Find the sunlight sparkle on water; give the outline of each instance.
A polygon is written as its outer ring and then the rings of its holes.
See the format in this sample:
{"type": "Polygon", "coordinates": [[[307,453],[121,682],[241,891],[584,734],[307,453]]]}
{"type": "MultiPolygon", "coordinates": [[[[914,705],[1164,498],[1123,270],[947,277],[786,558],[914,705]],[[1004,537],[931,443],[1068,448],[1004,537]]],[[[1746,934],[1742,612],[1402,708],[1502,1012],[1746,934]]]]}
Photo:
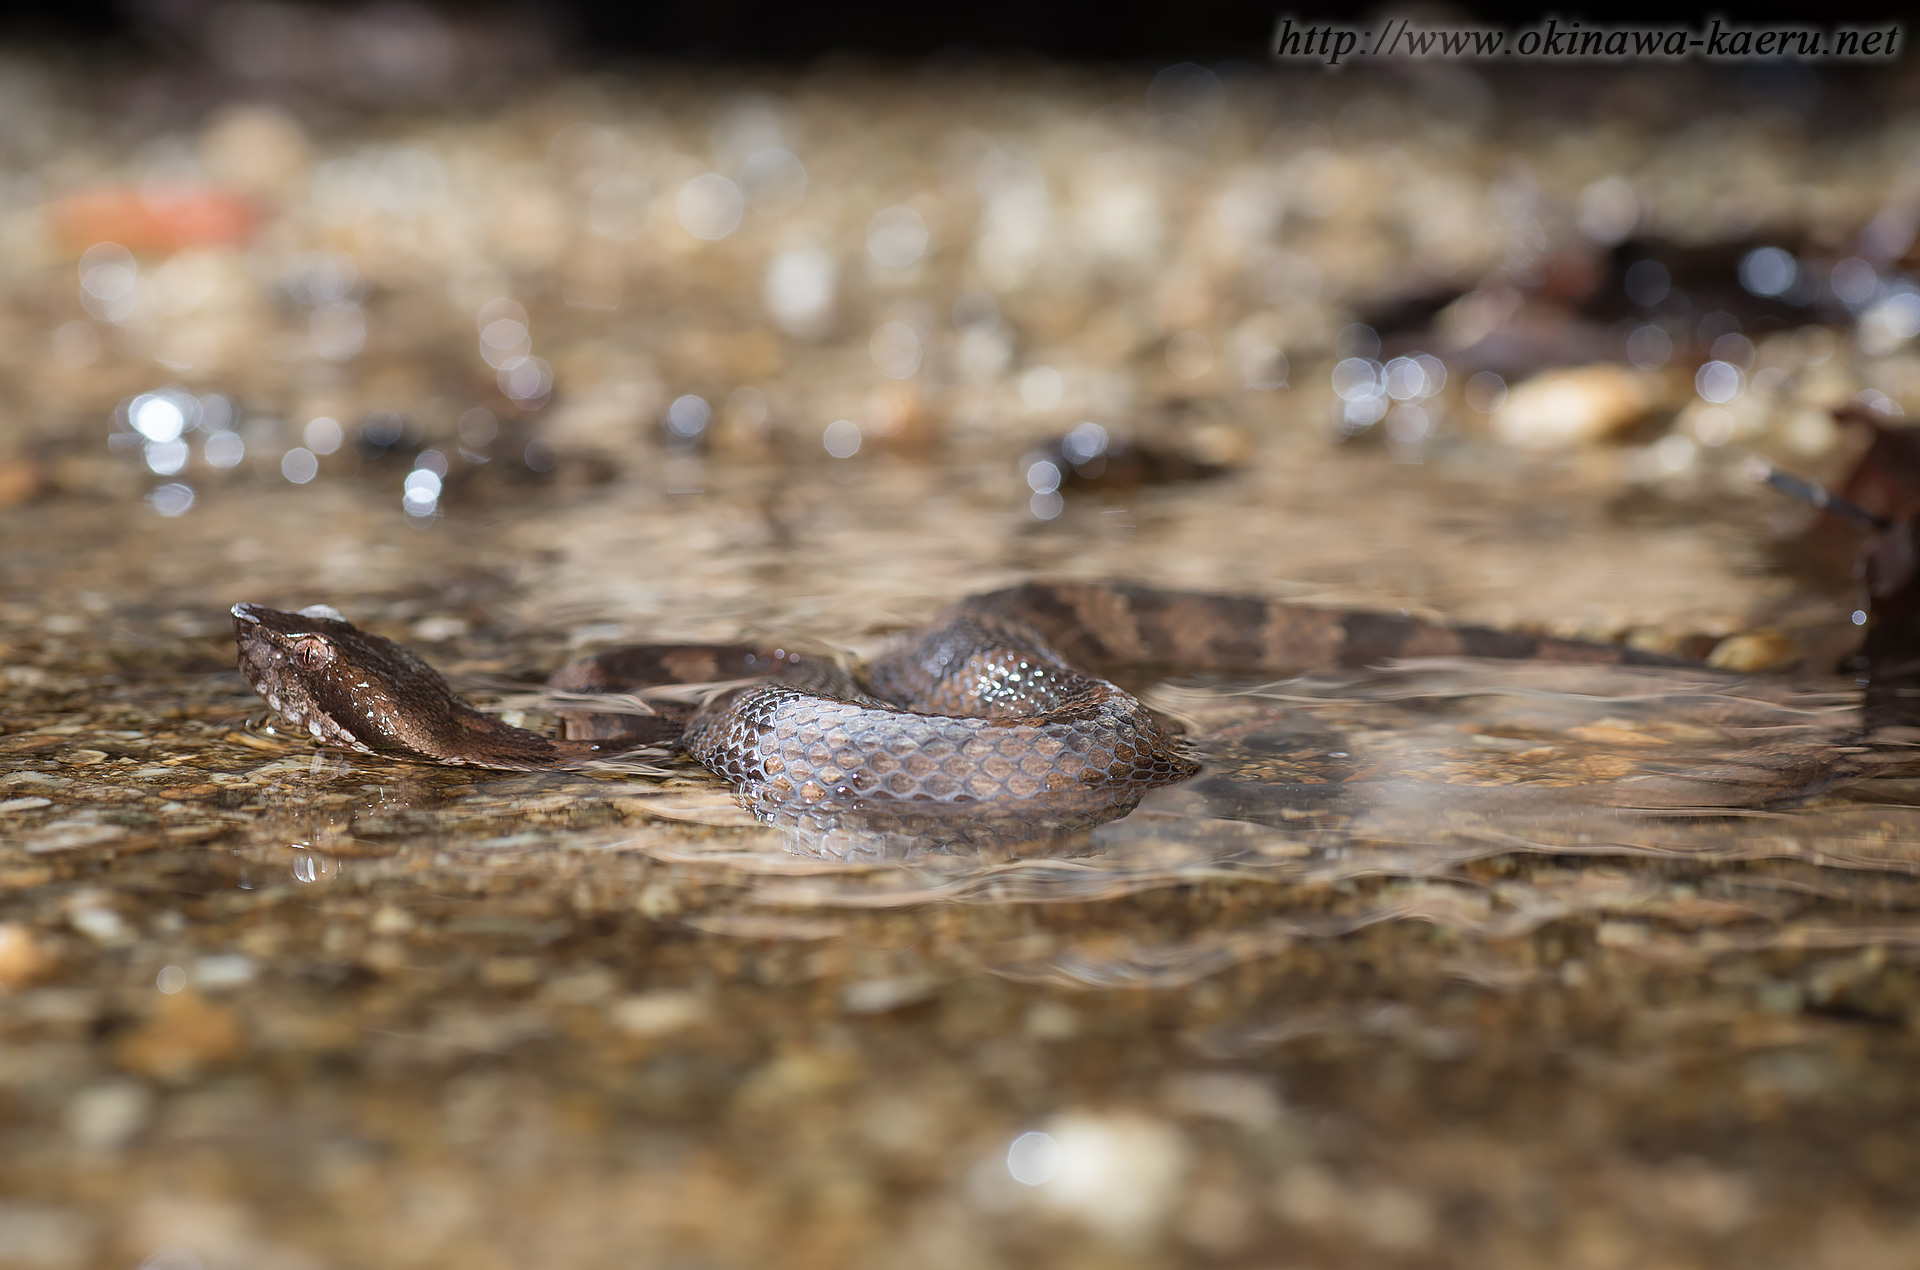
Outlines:
{"type": "Polygon", "coordinates": [[[221,431],[208,436],[203,445],[203,453],[205,460],[210,466],[221,469],[229,469],[238,465],[244,457],[245,449],[243,439],[236,433],[229,431],[221,431]]]}
{"type": "Polygon", "coordinates": [[[498,434],[498,422],[492,412],[480,407],[473,407],[462,414],[458,424],[459,437],[464,445],[476,450],[482,449],[491,444],[498,434]]]}
{"type": "Polygon", "coordinates": [[[1480,413],[1490,414],[1499,409],[1507,398],[1507,388],[1503,379],[1495,372],[1483,371],[1471,376],[1465,387],[1465,399],[1470,408],[1480,413]]]}
{"type": "Polygon", "coordinates": [[[89,314],[97,319],[130,326],[143,316],[138,266],[131,252],[117,243],[103,242],[88,248],[79,261],[81,303],[89,314]]]}
{"type": "Polygon", "coordinates": [[[858,426],[850,420],[841,419],[828,424],[823,431],[823,445],[829,455],[838,459],[850,458],[859,451],[861,444],[861,432],[858,426]]]}
{"type": "Polygon", "coordinates": [[[726,177],[711,172],[692,178],[682,187],[676,199],[676,212],[681,225],[695,237],[709,241],[725,238],[739,227],[744,209],[744,201],[739,187],[726,177]]]}
{"type": "Polygon", "coordinates": [[[1048,365],[1038,365],[1030,368],[1020,376],[1018,388],[1021,399],[1029,408],[1042,411],[1052,409],[1060,405],[1064,394],[1064,382],[1058,371],[1048,365]]]}
{"type": "Polygon", "coordinates": [[[1667,364],[1672,354],[1672,340],[1662,327],[1651,324],[1644,324],[1634,329],[1628,337],[1626,347],[1629,360],[1637,367],[1643,370],[1655,370],[1667,364]]]}
{"type": "Polygon", "coordinates": [[[690,393],[676,398],[667,410],[667,429],[673,437],[687,441],[694,440],[706,431],[712,414],[710,405],[704,398],[690,393]]]}
{"type": "Polygon", "coordinates": [[[1696,391],[1702,399],[1717,404],[1724,404],[1738,398],[1744,387],[1743,376],[1737,367],[1725,361],[1709,361],[1701,366],[1695,377],[1696,391]]]}
{"type": "Polygon", "coordinates": [[[481,329],[479,337],[481,356],[490,366],[499,369],[509,362],[530,353],[532,345],[526,323],[511,317],[501,317],[489,323],[481,329]]]}
{"type": "Polygon", "coordinates": [[[926,252],[930,240],[927,225],[919,213],[905,206],[894,206],[876,213],[869,224],[867,235],[868,252],[876,262],[888,268],[905,269],[919,262],[926,252]]]}
{"type": "Polygon", "coordinates": [[[343,430],[337,421],[327,416],[319,416],[310,420],[303,429],[303,437],[307,447],[317,455],[328,455],[338,451],[344,439],[343,430]]]}
{"type": "Polygon", "coordinates": [[[808,184],[807,172],[800,159],[787,149],[778,145],[763,147],[749,154],[741,164],[737,176],[744,194],[756,211],[776,216],[792,211],[804,198],[808,184]]]}
{"type": "Polygon", "coordinates": [[[188,425],[186,414],[179,403],[169,394],[151,393],[135,398],[128,408],[128,419],[133,428],[150,442],[163,443],[177,440],[188,425]]]}
{"type": "Polygon", "coordinates": [[[1779,296],[1791,289],[1797,280],[1799,272],[1798,264],[1790,253],[1778,247],[1767,246],[1754,249],[1743,258],[1739,266],[1739,277],[1743,286],[1752,294],[1763,297],[1779,296]]]}
{"type": "Polygon", "coordinates": [[[1879,277],[1871,264],[1856,257],[1849,257],[1835,264],[1829,276],[1829,285],[1834,295],[1851,309],[1858,310],[1868,304],[1879,290],[1879,277]]]}
{"type": "Polygon", "coordinates": [[[544,402],[552,388],[552,373],[549,364],[542,358],[528,356],[513,359],[499,369],[497,379],[502,392],[522,408],[531,408],[544,402]]]}
{"type": "Polygon", "coordinates": [[[920,366],[922,354],[920,339],[913,327],[903,322],[891,321],[882,324],[874,332],[870,340],[870,355],[883,374],[893,379],[907,379],[916,374],[920,366]]]}
{"type": "Polygon", "coordinates": [[[1026,1186],[1039,1186],[1049,1181],[1057,1174],[1060,1163],[1060,1148],[1052,1136],[1041,1131],[1031,1131],[1018,1136],[1009,1147],[1006,1159],[1008,1171],[1015,1180],[1026,1186]]]}
{"type": "Polygon", "coordinates": [[[149,470],[160,475],[172,475],[178,473],[185,465],[190,455],[186,441],[175,439],[166,441],[151,441],[144,446],[144,459],[149,470]]]}
{"type": "Polygon", "coordinates": [[[283,476],[290,482],[296,484],[305,484],[313,480],[318,472],[318,460],[311,450],[301,447],[297,447],[287,451],[281,458],[280,467],[283,476]]]}
{"type": "Polygon", "coordinates": [[[181,483],[169,483],[158,487],[148,495],[147,502],[160,515],[170,518],[180,516],[192,507],[195,495],[191,487],[181,483]]]}
{"type": "Polygon", "coordinates": [[[767,269],[762,290],[763,303],[777,326],[788,334],[805,337],[824,335],[831,318],[836,288],[836,269],[832,258],[818,248],[802,247],[784,251],[774,257],[767,269]]]}
{"type": "Polygon", "coordinates": [[[409,473],[404,484],[403,504],[406,511],[413,515],[427,515],[434,511],[443,487],[442,476],[430,468],[420,467],[409,473]]]}
{"type": "Polygon", "coordinates": [[[1068,460],[1077,464],[1086,462],[1106,452],[1109,445],[1109,434],[1102,425],[1089,421],[1084,421],[1071,428],[1061,442],[1063,454],[1068,460]]]}

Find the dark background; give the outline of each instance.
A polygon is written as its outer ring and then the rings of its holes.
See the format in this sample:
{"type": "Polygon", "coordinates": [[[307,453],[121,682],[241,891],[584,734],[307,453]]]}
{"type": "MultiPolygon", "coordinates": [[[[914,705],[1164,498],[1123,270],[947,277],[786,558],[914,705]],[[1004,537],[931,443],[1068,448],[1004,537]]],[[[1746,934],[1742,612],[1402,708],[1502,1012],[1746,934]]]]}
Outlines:
{"type": "MultiPolygon", "coordinates": [[[[1025,0],[962,0],[954,4],[917,3],[816,5],[796,0],[715,0],[669,5],[599,0],[561,0],[553,3],[510,5],[431,3],[419,6],[454,16],[502,9],[537,16],[573,59],[661,55],[758,61],[802,61],[830,51],[863,51],[888,57],[1024,51],[1064,60],[1123,61],[1216,60],[1259,57],[1280,14],[1355,22],[1388,6],[1251,0],[1122,0],[1092,5],[1048,4],[1025,0]]],[[[1883,3],[1789,4],[1468,4],[1393,4],[1395,15],[1425,15],[1431,22],[1482,21],[1522,27],[1551,13],[1583,21],[1697,24],[1718,13],[1741,23],[1892,23],[1907,6],[1883,3]]],[[[64,0],[32,4],[0,0],[0,35],[16,39],[165,47],[170,32],[217,7],[221,0],[64,0]]],[[[330,0],[319,7],[346,10],[366,6],[330,0]]]]}

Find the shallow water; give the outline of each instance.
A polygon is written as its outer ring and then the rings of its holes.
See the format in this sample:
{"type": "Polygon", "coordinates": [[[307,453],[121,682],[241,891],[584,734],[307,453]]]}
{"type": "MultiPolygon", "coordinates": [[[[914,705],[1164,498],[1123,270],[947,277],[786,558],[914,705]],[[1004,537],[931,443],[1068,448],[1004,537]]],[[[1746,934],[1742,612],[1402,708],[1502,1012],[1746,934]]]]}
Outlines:
{"type": "MultiPolygon", "coordinates": [[[[301,185],[249,255],[194,257],[216,279],[305,270],[232,302],[147,321],[89,318],[101,361],[78,369],[40,358],[0,436],[0,1266],[1907,1266],[1919,1260],[1920,789],[1890,757],[1851,748],[1858,690],[1827,671],[1852,634],[1847,578],[1786,571],[1807,518],[1735,478],[1738,456],[1702,438],[1684,374],[1665,435],[1529,454],[1456,401],[1421,445],[1339,440],[1329,384],[1341,324],[1437,251],[1470,274],[1532,236],[1569,233],[1569,210],[1595,177],[1556,145],[1573,123],[1500,134],[1494,114],[1420,103],[1419,89],[1288,88],[1283,108],[1236,87],[1209,153],[1130,106],[1141,86],[1123,78],[1027,72],[1033,119],[1011,119],[992,76],[934,91],[886,76],[772,86],[816,200],[701,246],[671,210],[688,152],[730,147],[727,132],[766,101],[681,74],[654,85],[564,84],[443,117],[315,122],[301,185]],[[1126,578],[1705,651],[1732,636],[1803,653],[1799,670],[1742,672],[1420,661],[1266,684],[1173,673],[1136,686],[1186,732],[1205,769],[1120,820],[906,835],[855,817],[756,822],[714,778],[671,754],[549,775],[403,765],[317,747],[267,720],[235,669],[229,605],[332,605],[420,651],[485,706],[537,727],[551,721],[536,685],[576,653],[620,641],[781,640],[826,653],[867,654],[961,596],[1032,577],[1126,578]],[[1080,180],[1090,211],[1054,245],[1004,239],[1012,212],[981,212],[978,242],[913,272],[846,263],[834,332],[765,329],[762,259],[799,227],[859,262],[880,177],[918,193],[933,239],[962,244],[975,210],[925,155],[974,162],[985,200],[1080,180]],[[1086,411],[1120,428],[1164,409],[1231,457],[1226,474],[1056,501],[1033,483],[1031,451],[1086,411]],[[169,463],[113,411],[176,376],[240,402],[246,464],[169,463]],[[1298,303],[1235,290],[1255,270],[1296,268],[1257,244],[1234,256],[1201,193],[1272,179],[1327,288],[1298,303]],[[987,276],[1005,309],[985,371],[955,371],[979,336],[925,326],[929,368],[915,380],[882,375],[881,319],[908,326],[987,276]],[[530,305],[554,400],[511,397],[473,348],[472,311],[516,284],[530,305]],[[357,310],[366,350],[333,356],[309,299],[288,298],[347,251],[374,284],[326,303],[357,310]],[[568,238],[542,218],[602,215],[587,193],[610,179],[651,191],[634,224],[568,238]],[[681,392],[728,403],[703,447],[662,440],[681,392]],[[1295,364],[1289,388],[1228,365],[1247,338],[1280,340],[1295,364]],[[1045,274],[1090,233],[1122,243],[1109,275],[1045,274]],[[354,440],[289,468],[296,441],[321,445],[301,419],[344,418],[354,440]],[[1175,328],[1200,323],[1222,354],[1196,376],[1175,328]],[[1144,187],[1159,200],[1166,242],[1128,235],[1144,187]],[[736,384],[761,383],[759,434],[730,413],[736,384]],[[485,400],[501,439],[471,446],[467,404],[485,400]],[[435,499],[402,502],[411,471],[436,469],[435,499]],[[1380,108],[1425,139],[1402,150],[1380,108]],[[829,426],[867,439],[831,457],[829,426]],[[841,120],[886,106],[871,136],[841,120]]],[[[1734,239],[1726,154],[1766,157],[1731,203],[1765,204],[1817,231],[1885,167],[1871,141],[1824,150],[1784,123],[1718,125],[1707,139],[1609,124],[1657,225],[1734,239]]],[[[1847,457],[1809,402],[1917,382],[1911,350],[1856,347],[1851,329],[1765,336],[1741,442],[1830,477],[1847,457]]],[[[11,255],[6,298],[23,330],[73,308],[74,261],[11,255]]],[[[73,161],[137,176],[145,151],[73,161]]]]}
{"type": "MultiPolygon", "coordinates": [[[[1207,770],[1114,823],[1041,841],[1015,835],[934,846],[841,823],[762,826],[688,763],[548,776],[421,768],[328,751],[275,733],[233,669],[224,607],[235,598],[334,603],[537,723],[537,693],[500,693],[589,643],[618,637],[715,638],[793,630],[827,648],[870,648],[947,597],[1035,569],[1335,596],[1354,556],[1391,559],[1433,594],[1474,596],[1483,561],[1462,543],[1386,551],[1380,516],[1338,520],[1339,481],[1389,483],[1401,516],[1446,522],[1450,500],[1509,568],[1564,573],[1560,543],[1502,539],[1500,519],[1529,514],[1474,482],[1339,453],[1292,466],[1299,499],[1256,477],[1154,494],[1127,509],[1135,534],[1111,536],[1096,505],[1043,524],[961,508],[902,514],[916,471],[778,478],[830,507],[787,541],[650,553],[634,543],[758,531],[723,491],[694,502],[613,489],[539,505],[504,525],[456,512],[422,530],[352,491],[234,492],[172,522],[138,509],[40,508],[11,520],[1,863],[16,987],[5,999],[9,1218],[43,1265],[187,1246],[206,1264],[598,1263],[681,1255],[694,1264],[842,1264],[859,1257],[1017,1263],[1082,1247],[1101,1258],[1256,1260],[1277,1239],[1333,1265],[1392,1258],[1528,1265],[1573,1246],[1687,1249],[1710,1259],[1765,1247],[1901,1246],[1879,1217],[1904,1187],[1916,923],[1914,790],[1899,778],[1866,779],[1781,808],[1704,810],[1698,775],[1732,772],[1737,804],[1753,746],[1824,753],[1852,724],[1846,680],[1444,661],[1262,685],[1175,678],[1146,686],[1150,703],[1186,727],[1207,770]],[[1239,524],[1192,574],[1156,569],[1201,516],[1239,524]],[[1029,1189],[1009,1174],[1009,1142],[1046,1132],[1059,1180],[1029,1189]],[[924,568],[905,586],[900,560],[840,549],[889,516],[924,568]]],[[[1569,497],[1584,568],[1617,584],[1601,602],[1655,626],[1681,579],[1606,567],[1656,537],[1569,497]]],[[[1692,592],[1733,596],[1773,585],[1723,568],[1692,592]]],[[[1736,523],[1673,531],[1734,558],[1736,523]]]]}

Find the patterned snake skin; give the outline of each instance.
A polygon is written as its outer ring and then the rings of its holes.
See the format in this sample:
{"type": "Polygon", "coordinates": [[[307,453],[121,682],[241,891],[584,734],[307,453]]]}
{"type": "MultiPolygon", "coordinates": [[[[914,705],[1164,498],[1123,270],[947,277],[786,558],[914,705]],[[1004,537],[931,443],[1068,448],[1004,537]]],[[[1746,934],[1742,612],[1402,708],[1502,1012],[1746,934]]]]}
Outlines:
{"type": "Polygon", "coordinates": [[[1138,700],[1102,676],[1129,670],[1223,671],[1277,675],[1375,664],[1395,657],[1455,655],[1607,663],[1673,663],[1635,650],[1391,616],[1320,609],[1260,599],[1097,583],[1033,583],[960,601],[913,643],[872,662],[861,679],[832,662],[743,645],[618,647],[576,661],[555,674],[548,687],[573,693],[625,692],[666,682],[754,680],[693,709],[647,717],[573,710],[567,740],[552,740],[477,712],[454,696],[440,676],[406,648],[355,628],[323,605],[291,613],[243,603],[233,609],[242,672],[275,711],[322,742],[397,758],[515,770],[563,768],[676,737],[692,757],[726,779],[762,815],[833,806],[906,810],[958,807],[1092,813],[1130,808],[1147,789],[1185,779],[1197,770],[1180,743],[1138,700]]]}
{"type": "Polygon", "coordinates": [[[818,673],[807,664],[697,714],[685,735],[687,751],[762,807],[880,799],[928,803],[1078,802],[1090,794],[1110,803],[1189,776],[1198,769],[1140,702],[1113,684],[1072,667],[1022,623],[963,607],[909,649],[870,666],[866,692],[840,674],[818,673]]]}

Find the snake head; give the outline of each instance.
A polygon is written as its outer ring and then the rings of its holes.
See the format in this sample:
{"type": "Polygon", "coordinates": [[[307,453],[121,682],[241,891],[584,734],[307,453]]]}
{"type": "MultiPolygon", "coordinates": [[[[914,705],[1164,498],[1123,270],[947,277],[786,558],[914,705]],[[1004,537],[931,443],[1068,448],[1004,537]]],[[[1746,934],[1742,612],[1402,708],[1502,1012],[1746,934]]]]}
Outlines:
{"type": "Polygon", "coordinates": [[[543,770],[568,757],[546,738],[480,713],[454,695],[442,677],[412,651],[381,636],[359,630],[330,606],[315,605],[292,613],[243,602],[232,607],[241,670],[251,687],[282,717],[320,741],[393,757],[514,770],[543,770]]]}
{"type": "Polygon", "coordinates": [[[461,707],[439,675],[409,650],[380,636],[359,630],[330,606],[317,605],[291,612],[241,602],[232,608],[241,671],[252,688],[286,721],[309,732],[316,740],[344,745],[365,752],[418,752],[417,738],[411,735],[421,721],[461,707]]]}

